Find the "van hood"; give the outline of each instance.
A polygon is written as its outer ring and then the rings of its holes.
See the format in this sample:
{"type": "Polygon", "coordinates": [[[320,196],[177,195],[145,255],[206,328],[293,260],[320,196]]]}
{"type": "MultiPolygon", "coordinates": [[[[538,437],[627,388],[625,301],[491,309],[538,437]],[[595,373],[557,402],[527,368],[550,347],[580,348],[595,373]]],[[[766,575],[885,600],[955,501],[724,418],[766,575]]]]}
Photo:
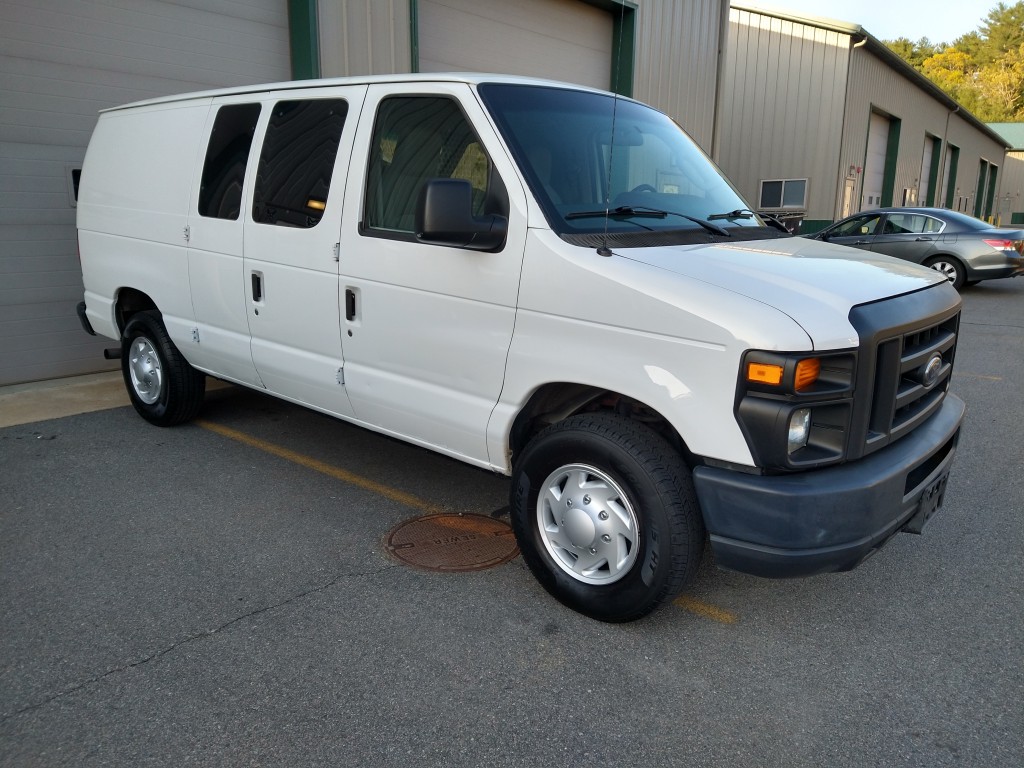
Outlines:
{"type": "Polygon", "coordinates": [[[856,249],[797,237],[710,245],[687,245],[616,249],[616,255],[713,285],[768,305],[787,315],[800,325],[812,340],[815,349],[833,349],[854,346],[858,341],[857,333],[849,323],[849,312],[855,306],[916,291],[949,282],[941,273],[910,262],[856,249]]]}

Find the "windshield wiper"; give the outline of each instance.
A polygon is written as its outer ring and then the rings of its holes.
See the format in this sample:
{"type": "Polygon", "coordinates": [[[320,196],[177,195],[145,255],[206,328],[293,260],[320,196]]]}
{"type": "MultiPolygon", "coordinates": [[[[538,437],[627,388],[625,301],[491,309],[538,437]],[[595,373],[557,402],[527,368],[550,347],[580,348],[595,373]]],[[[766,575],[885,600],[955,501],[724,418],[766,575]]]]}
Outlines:
{"type": "Polygon", "coordinates": [[[735,210],[723,213],[718,213],[710,215],[706,218],[710,221],[718,219],[722,219],[751,218],[755,216],[755,212],[749,209],[735,209],[735,210]]]}
{"type": "Polygon", "coordinates": [[[749,209],[736,209],[729,212],[713,214],[707,217],[710,222],[710,220],[723,219],[751,218],[758,216],[771,227],[790,234],[785,225],[773,214],[759,214],[749,209]]]}
{"type": "Polygon", "coordinates": [[[641,217],[664,218],[671,215],[683,218],[700,226],[704,229],[715,234],[731,237],[727,229],[703,219],[676,212],[641,206],[617,206],[619,207],[599,210],[573,212],[565,215],[565,219],[601,217],[613,218],[622,217],[641,217]]]}

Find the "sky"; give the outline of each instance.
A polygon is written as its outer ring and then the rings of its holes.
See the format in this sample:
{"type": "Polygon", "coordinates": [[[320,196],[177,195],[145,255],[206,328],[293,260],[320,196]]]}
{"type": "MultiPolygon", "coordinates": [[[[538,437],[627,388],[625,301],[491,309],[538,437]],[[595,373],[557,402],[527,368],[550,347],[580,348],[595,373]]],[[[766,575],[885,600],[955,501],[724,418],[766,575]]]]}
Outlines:
{"type": "MultiPolygon", "coordinates": [[[[932,43],[945,42],[950,43],[961,35],[976,29],[991,9],[997,5],[998,0],[741,0],[741,4],[827,17],[859,25],[875,37],[884,40],[906,37],[914,41],[926,36],[932,43]]],[[[1003,0],[1005,4],[1012,5],[1015,0],[1003,0]]]]}

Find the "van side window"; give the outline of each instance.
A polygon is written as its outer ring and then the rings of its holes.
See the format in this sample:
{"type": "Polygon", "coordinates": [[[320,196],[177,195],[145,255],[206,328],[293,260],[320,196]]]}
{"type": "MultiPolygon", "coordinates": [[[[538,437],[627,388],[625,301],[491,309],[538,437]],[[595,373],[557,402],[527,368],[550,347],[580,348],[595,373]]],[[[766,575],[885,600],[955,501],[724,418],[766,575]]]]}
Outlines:
{"type": "Polygon", "coordinates": [[[382,100],[377,114],[370,151],[366,201],[363,228],[413,234],[417,197],[426,180],[437,178],[456,178],[468,180],[473,187],[473,215],[483,215],[496,203],[490,199],[501,196],[488,193],[501,184],[492,173],[491,161],[455,100],[442,97],[395,97],[382,100]]]}
{"type": "Polygon", "coordinates": [[[237,220],[240,212],[243,185],[249,153],[261,108],[259,104],[224,105],[217,112],[206,153],[199,197],[198,211],[201,216],[215,218],[237,220]]]}
{"type": "Polygon", "coordinates": [[[334,165],[347,113],[347,103],[339,98],[301,101],[282,101],[275,105],[269,121],[257,171],[253,202],[253,218],[256,222],[281,226],[308,228],[317,226],[326,208],[334,165]]]}

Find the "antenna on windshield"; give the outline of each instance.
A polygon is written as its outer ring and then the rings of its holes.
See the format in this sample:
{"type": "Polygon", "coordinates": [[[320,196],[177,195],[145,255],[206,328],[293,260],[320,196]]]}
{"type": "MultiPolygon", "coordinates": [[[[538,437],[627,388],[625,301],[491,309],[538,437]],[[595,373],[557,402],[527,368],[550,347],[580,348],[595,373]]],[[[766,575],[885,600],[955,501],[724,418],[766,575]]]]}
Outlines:
{"type": "MultiPolygon", "coordinates": [[[[612,184],[612,177],[614,165],[614,152],[616,132],[616,123],[618,96],[618,89],[621,85],[618,81],[622,67],[614,66],[612,86],[613,102],[611,133],[609,147],[607,182],[605,197],[605,206],[604,229],[601,246],[597,250],[597,254],[603,257],[611,257],[613,253],[608,246],[608,227],[610,219],[612,184]]],[[[622,42],[625,25],[625,3],[620,1],[620,13],[618,35],[614,57],[622,58],[623,52],[622,42]]]]}

